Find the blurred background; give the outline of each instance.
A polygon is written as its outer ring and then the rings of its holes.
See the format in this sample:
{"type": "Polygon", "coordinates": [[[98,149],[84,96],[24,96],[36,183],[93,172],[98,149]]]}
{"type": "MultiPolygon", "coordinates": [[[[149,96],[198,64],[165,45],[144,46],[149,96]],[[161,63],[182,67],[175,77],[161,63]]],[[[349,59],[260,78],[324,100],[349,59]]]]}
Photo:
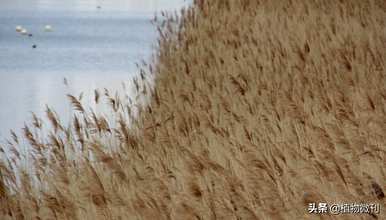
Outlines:
{"type": "Polygon", "coordinates": [[[157,34],[155,27],[149,20],[157,13],[166,10],[170,11],[177,10],[188,5],[190,1],[180,0],[68,0],[64,1],[54,0],[0,0],[0,140],[9,136],[9,129],[20,130],[26,120],[30,119],[31,110],[43,117],[46,104],[54,108],[64,121],[68,121],[72,111],[65,95],[68,93],[77,94],[84,92],[83,102],[91,102],[91,96],[96,88],[107,88],[113,91],[121,87],[121,82],[129,80],[138,73],[135,63],[144,60],[149,60],[156,41],[157,34]],[[65,77],[68,82],[68,87],[62,82],[65,77]]]}

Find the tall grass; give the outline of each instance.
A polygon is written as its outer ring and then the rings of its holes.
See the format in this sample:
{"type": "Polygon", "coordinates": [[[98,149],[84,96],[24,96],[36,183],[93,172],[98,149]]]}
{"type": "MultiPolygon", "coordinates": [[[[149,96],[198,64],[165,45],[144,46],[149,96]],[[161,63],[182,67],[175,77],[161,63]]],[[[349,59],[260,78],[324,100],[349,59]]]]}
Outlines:
{"type": "Polygon", "coordinates": [[[108,91],[95,91],[95,101],[110,105],[113,121],[90,110],[75,96],[69,96],[76,112],[69,126],[61,124],[59,116],[47,107],[47,119],[33,118],[33,123],[24,127],[24,139],[14,133],[2,151],[7,152],[0,164],[0,219],[386,219],[385,207],[386,167],[386,3],[382,1],[319,1],[197,0],[190,8],[182,10],[180,15],[166,14],[167,22],[155,19],[159,26],[159,47],[153,64],[142,64],[140,77],[132,83],[137,93],[137,99],[129,100],[122,94],[113,95],[108,91]],[[381,214],[343,215],[336,216],[307,214],[307,207],[310,202],[346,203],[357,202],[381,204],[381,214]],[[22,146],[29,146],[27,155],[20,152],[22,146]],[[42,132],[42,126],[52,126],[49,132],[42,132]]]}

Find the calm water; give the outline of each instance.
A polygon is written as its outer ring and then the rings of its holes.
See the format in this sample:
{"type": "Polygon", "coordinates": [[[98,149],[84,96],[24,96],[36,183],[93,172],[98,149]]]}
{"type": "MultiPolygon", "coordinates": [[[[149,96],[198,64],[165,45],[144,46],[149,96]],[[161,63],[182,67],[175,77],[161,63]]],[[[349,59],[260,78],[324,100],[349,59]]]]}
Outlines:
{"type": "Polygon", "coordinates": [[[182,0],[124,0],[111,0],[107,1],[97,0],[68,0],[64,1],[44,0],[0,0],[0,138],[8,137],[9,129],[20,129],[29,117],[31,111],[43,116],[43,111],[46,104],[53,107],[64,119],[71,114],[71,109],[65,97],[67,93],[79,94],[81,91],[91,95],[95,88],[108,88],[113,90],[121,85],[122,80],[128,80],[138,73],[134,63],[149,58],[157,36],[154,26],[150,23],[150,19],[157,10],[175,10],[187,4],[182,0]],[[15,31],[16,25],[23,25],[33,37],[23,36],[15,31]],[[45,32],[43,27],[48,24],[52,26],[53,32],[45,32]],[[70,86],[66,87],[63,83],[63,78],[67,78],[70,86]],[[96,9],[99,4],[102,9],[96,9]],[[36,48],[31,47],[35,44],[36,48]]]}

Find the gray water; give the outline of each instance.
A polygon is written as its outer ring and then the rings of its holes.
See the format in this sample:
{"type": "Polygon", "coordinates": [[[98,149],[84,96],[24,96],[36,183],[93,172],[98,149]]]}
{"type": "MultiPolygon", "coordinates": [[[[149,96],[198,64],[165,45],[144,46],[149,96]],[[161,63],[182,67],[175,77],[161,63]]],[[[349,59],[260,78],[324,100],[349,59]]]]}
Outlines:
{"type": "Polygon", "coordinates": [[[53,107],[64,118],[71,114],[71,108],[65,97],[67,93],[78,94],[82,91],[86,94],[92,94],[95,88],[106,88],[114,90],[120,86],[122,81],[130,79],[138,73],[135,63],[140,61],[149,59],[157,36],[155,28],[150,21],[155,12],[161,10],[175,10],[186,4],[183,0],[111,0],[107,1],[93,0],[0,0],[0,139],[8,136],[10,129],[18,130],[22,127],[25,121],[30,119],[31,111],[43,117],[46,104],[53,107]],[[33,37],[24,36],[14,30],[17,25],[22,25],[33,37]],[[44,32],[44,25],[52,25],[53,32],[44,32]],[[63,82],[64,77],[69,83],[69,87],[65,86],[63,82]],[[31,47],[36,44],[36,48],[31,47]]]}

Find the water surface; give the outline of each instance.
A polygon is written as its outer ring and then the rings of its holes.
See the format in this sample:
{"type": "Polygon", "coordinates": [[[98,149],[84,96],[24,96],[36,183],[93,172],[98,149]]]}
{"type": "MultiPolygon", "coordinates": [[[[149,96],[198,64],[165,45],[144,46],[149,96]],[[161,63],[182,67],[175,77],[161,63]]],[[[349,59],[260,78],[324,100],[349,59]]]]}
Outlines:
{"type": "Polygon", "coordinates": [[[71,113],[71,109],[65,97],[67,93],[77,94],[84,92],[89,95],[97,88],[105,88],[114,89],[120,87],[122,81],[129,79],[137,74],[135,63],[143,59],[149,59],[157,36],[155,29],[150,20],[157,10],[175,10],[187,4],[182,0],[86,0],[68,0],[64,1],[44,0],[1,0],[0,5],[0,138],[8,137],[9,129],[20,129],[26,120],[30,118],[30,111],[42,116],[46,104],[53,107],[58,113],[66,119],[71,113]],[[33,37],[23,36],[15,31],[16,25],[23,25],[33,37]],[[43,27],[48,24],[53,27],[53,32],[45,32],[43,27]],[[63,78],[67,78],[70,86],[66,87],[63,83],[63,78]],[[36,44],[36,48],[31,47],[36,44]]]}

